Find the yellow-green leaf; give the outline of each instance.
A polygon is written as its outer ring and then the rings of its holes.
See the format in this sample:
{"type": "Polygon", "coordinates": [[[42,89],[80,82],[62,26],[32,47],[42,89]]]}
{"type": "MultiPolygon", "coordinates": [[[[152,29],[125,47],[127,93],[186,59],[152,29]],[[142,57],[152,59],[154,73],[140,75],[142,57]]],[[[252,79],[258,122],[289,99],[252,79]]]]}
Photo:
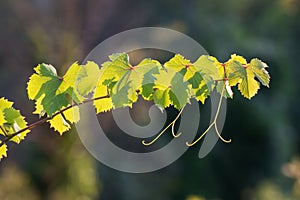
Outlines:
{"type": "Polygon", "coordinates": [[[269,87],[270,80],[270,76],[267,70],[265,69],[268,67],[265,63],[258,59],[252,59],[249,64],[248,67],[255,75],[261,83],[265,86],[269,87]]]}
{"type": "Polygon", "coordinates": [[[61,136],[64,132],[65,132],[69,130],[71,128],[70,124],[75,123],[77,123],[80,119],[79,108],[76,106],[75,106],[63,112],[63,114],[59,114],[52,118],[53,119],[48,120],[49,123],[51,128],[54,128],[54,130],[59,132],[61,136]]]}
{"type": "MultiPolygon", "coordinates": [[[[112,98],[110,97],[106,97],[108,98],[104,98],[98,99],[93,102],[96,109],[96,113],[105,112],[110,111],[113,107],[112,98]]],[[[104,71],[102,70],[101,72],[100,79],[98,82],[94,92],[93,98],[95,99],[96,98],[103,97],[108,95],[108,90],[109,92],[108,86],[103,84],[104,81],[106,77],[102,75],[104,71]]]]}
{"type": "Polygon", "coordinates": [[[37,74],[33,74],[29,79],[29,81],[27,85],[27,90],[29,99],[34,100],[36,96],[40,90],[43,84],[51,79],[50,77],[40,76],[37,74]]]}
{"type": "MultiPolygon", "coordinates": [[[[28,95],[30,99],[39,100],[38,104],[43,105],[43,110],[49,118],[56,112],[60,110],[64,107],[68,105],[69,101],[70,101],[66,94],[72,97],[73,100],[78,103],[82,102],[85,98],[79,95],[76,89],[76,80],[78,75],[80,77],[85,76],[79,73],[80,66],[76,63],[74,63],[63,77],[58,77],[54,67],[50,65],[44,64],[40,64],[34,69],[36,73],[31,76],[27,86],[28,95]]],[[[40,117],[42,115],[39,113],[40,117]]]]}
{"type": "Polygon", "coordinates": [[[257,92],[260,87],[258,82],[254,79],[254,73],[252,71],[248,70],[245,69],[244,72],[244,77],[243,77],[241,82],[239,83],[238,88],[244,97],[250,99],[254,96],[255,96],[257,92]]]}
{"type": "Polygon", "coordinates": [[[2,158],[3,159],[5,157],[7,157],[7,146],[8,145],[4,144],[0,147],[0,162],[2,158]]]}
{"type": "Polygon", "coordinates": [[[183,107],[188,103],[191,96],[189,84],[188,82],[184,80],[184,75],[186,71],[186,69],[185,68],[178,72],[169,68],[164,69],[166,70],[160,70],[159,74],[154,77],[156,77],[155,84],[155,90],[153,95],[154,101],[157,105],[161,107],[165,107],[170,105],[169,100],[173,106],[179,110],[183,107]],[[158,97],[163,97],[162,101],[159,100],[158,97]]]}
{"type": "Polygon", "coordinates": [[[166,108],[170,106],[172,102],[171,102],[169,93],[170,91],[170,89],[168,88],[164,90],[159,90],[155,91],[155,93],[153,95],[153,100],[156,105],[162,110],[164,108],[166,108]]]}
{"type": "Polygon", "coordinates": [[[130,67],[127,71],[115,85],[111,91],[112,98],[115,109],[120,106],[132,106],[132,103],[136,102],[138,98],[138,94],[142,94],[143,96],[147,96],[153,89],[154,83],[156,79],[155,75],[159,73],[159,69],[160,65],[158,61],[149,59],[143,59],[138,65],[130,67]]]}
{"type": "MultiPolygon", "coordinates": [[[[5,135],[9,135],[18,132],[18,131],[27,127],[27,122],[26,122],[24,117],[21,115],[19,111],[12,107],[13,103],[1,97],[0,102],[0,124],[1,128],[0,130],[0,134],[5,135]]],[[[13,141],[17,143],[21,143],[19,142],[24,139],[27,133],[31,131],[27,130],[26,130],[12,138],[11,141],[13,141]]]]}
{"type": "Polygon", "coordinates": [[[69,68],[66,73],[62,78],[62,82],[61,83],[57,89],[56,91],[56,95],[60,94],[68,90],[71,87],[75,88],[74,87],[76,83],[77,78],[79,74],[78,73],[80,69],[80,67],[77,62],[74,62],[69,68]]]}
{"type": "MultiPolygon", "coordinates": [[[[5,117],[3,112],[4,111],[0,110],[0,126],[1,126],[5,123],[6,123],[5,117]]],[[[0,132],[1,134],[1,129],[0,132]]]]}
{"type": "Polygon", "coordinates": [[[94,62],[88,61],[87,64],[82,66],[80,74],[85,74],[85,76],[79,79],[77,86],[77,89],[80,95],[84,96],[88,94],[94,90],[100,77],[100,70],[98,65],[94,62]]]}
{"type": "Polygon", "coordinates": [[[1,98],[0,99],[0,109],[3,110],[6,108],[9,108],[13,106],[13,102],[8,101],[8,100],[3,97],[1,98]]]}
{"type": "Polygon", "coordinates": [[[45,115],[45,111],[42,105],[42,103],[41,103],[44,97],[44,93],[41,97],[36,100],[35,105],[35,112],[34,110],[33,114],[37,114],[39,115],[39,119],[40,118],[45,115]]]}
{"type": "MultiPolygon", "coordinates": [[[[20,114],[20,112],[12,107],[4,109],[4,112],[5,118],[7,122],[4,127],[8,135],[18,132],[18,131],[27,127],[27,122],[26,122],[24,117],[20,114]]],[[[29,134],[30,130],[26,130],[17,135],[10,140],[16,143],[20,143],[20,141],[24,139],[28,132],[29,134]]]]}
{"type": "Polygon", "coordinates": [[[210,91],[212,91],[214,88],[216,79],[217,80],[219,80],[224,78],[223,74],[220,74],[220,72],[217,65],[216,64],[210,57],[211,56],[203,55],[201,56],[200,56],[194,64],[195,67],[200,74],[203,78],[206,84],[210,91]]]}
{"type": "Polygon", "coordinates": [[[234,54],[232,54],[231,57],[232,58],[228,61],[231,62],[236,61],[243,65],[246,65],[247,64],[247,60],[242,56],[234,54]]]}
{"type": "Polygon", "coordinates": [[[255,80],[255,77],[264,85],[268,87],[269,85],[270,77],[267,71],[266,72],[267,65],[261,61],[257,59],[252,59],[250,63],[247,63],[246,59],[240,56],[234,55],[233,55],[226,65],[227,73],[228,73],[229,83],[230,86],[234,86],[238,84],[238,88],[244,97],[250,99],[257,94],[258,91],[260,87],[259,81],[255,80]]]}

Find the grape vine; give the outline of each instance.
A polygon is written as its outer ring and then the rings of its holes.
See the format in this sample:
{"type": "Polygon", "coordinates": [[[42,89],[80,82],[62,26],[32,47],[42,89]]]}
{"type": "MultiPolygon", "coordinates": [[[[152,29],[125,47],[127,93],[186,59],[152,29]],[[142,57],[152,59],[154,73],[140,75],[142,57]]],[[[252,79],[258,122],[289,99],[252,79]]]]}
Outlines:
{"type": "Polygon", "coordinates": [[[269,87],[270,77],[266,69],[267,65],[259,59],[254,58],[249,63],[241,56],[233,54],[227,62],[221,63],[214,57],[207,55],[200,56],[194,63],[178,54],[162,65],[158,60],[147,58],[135,66],[131,65],[127,53],[117,53],[109,56],[109,61],[103,63],[101,68],[95,63],[89,60],[85,65],[80,65],[76,62],[72,64],[63,76],[58,76],[56,70],[52,65],[43,63],[34,68],[35,73],[30,76],[27,86],[28,99],[35,101],[35,110],[33,114],[39,115],[40,120],[29,125],[19,111],[12,107],[13,103],[4,98],[0,98],[0,160],[7,155],[7,143],[11,141],[19,144],[32,129],[41,124],[48,122],[52,128],[61,135],[70,129],[72,124],[80,121],[80,105],[86,103],[93,102],[97,114],[121,107],[132,107],[137,100],[139,96],[148,101],[152,101],[162,110],[170,106],[176,108],[179,112],[176,118],[167,126],[150,142],[142,141],[143,145],[152,145],[169,128],[171,127],[173,137],[179,137],[182,133],[175,133],[174,128],[176,122],[179,118],[186,104],[190,103],[191,97],[204,104],[212,91],[216,90],[220,95],[218,109],[213,121],[195,142],[185,144],[191,146],[201,140],[210,129],[214,128],[220,139],[228,144],[231,140],[227,140],[221,137],[216,123],[223,97],[233,98],[231,87],[237,86],[242,95],[250,100],[259,90],[260,84],[269,87]],[[89,99],[90,94],[94,95],[89,99]]]}

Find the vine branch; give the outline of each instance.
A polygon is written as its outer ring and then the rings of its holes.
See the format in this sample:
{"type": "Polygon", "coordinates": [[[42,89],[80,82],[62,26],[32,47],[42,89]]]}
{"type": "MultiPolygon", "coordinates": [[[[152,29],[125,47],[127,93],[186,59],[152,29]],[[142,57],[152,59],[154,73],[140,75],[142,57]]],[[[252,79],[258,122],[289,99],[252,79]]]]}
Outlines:
{"type": "Polygon", "coordinates": [[[84,100],[83,102],[79,103],[74,103],[68,106],[56,113],[50,117],[46,117],[35,122],[20,130],[12,134],[8,135],[2,140],[1,139],[0,147],[2,146],[10,140],[19,134],[25,131],[30,130],[44,123],[58,115],[63,113],[63,112],[72,108],[73,107],[88,103],[102,99],[111,97],[110,96],[108,92],[108,94],[104,96],[98,97],[91,99],[84,100]]]}

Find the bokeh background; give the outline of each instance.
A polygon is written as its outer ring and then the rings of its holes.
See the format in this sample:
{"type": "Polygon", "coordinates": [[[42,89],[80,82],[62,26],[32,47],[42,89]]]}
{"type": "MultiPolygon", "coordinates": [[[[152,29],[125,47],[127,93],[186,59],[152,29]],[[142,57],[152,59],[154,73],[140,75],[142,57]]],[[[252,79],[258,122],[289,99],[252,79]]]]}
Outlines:
{"type": "Polygon", "coordinates": [[[105,0],[93,1],[71,0],[12,0],[0,2],[0,94],[15,102],[15,107],[21,110],[29,122],[35,122],[39,117],[31,115],[34,108],[34,102],[28,100],[25,89],[28,78],[33,72],[33,67],[42,62],[51,63],[63,73],[70,64],[77,60],[81,61],[98,43],[115,34],[128,29],[146,26],[156,26],[170,28],[187,34],[204,46],[209,53],[224,61],[233,53],[244,55],[248,60],[256,56],[268,63],[272,79],[270,89],[262,88],[259,94],[250,101],[243,99],[236,89],[235,99],[228,101],[227,119],[223,133],[228,138],[233,138],[233,143],[229,145],[220,142],[207,157],[201,160],[196,157],[201,144],[189,149],[177,162],[157,172],[137,175],[118,172],[99,163],[84,149],[75,130],[65,133],[62,138],[45,124],[34,129],[20,145],[9,144],[9,156],[0,162],[0,200],[30,199],[35,200],[69,199],[78,200],[110,200],[114,199],[129,200],[258,200],[300,200],[300,139],[299,132],[300,126],[299,91],[300,19],[300,0],[230,0],[224,1],[162,0],[142,1],[126,0],[105,0]]]}

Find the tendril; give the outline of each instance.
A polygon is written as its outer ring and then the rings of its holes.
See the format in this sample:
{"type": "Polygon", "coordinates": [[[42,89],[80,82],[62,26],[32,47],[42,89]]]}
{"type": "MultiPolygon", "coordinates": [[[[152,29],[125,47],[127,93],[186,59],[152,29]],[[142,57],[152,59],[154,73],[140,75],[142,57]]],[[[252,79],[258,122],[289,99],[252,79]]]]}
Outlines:
{"type": "Polygon", "coordinates": [[[175,133],[174,128],[175,130],[175,125],[177,121],[181,115],[184,109],[184,107],[183,107],[178,114],[174,120],[159,133],[152,141],[148,142],[147,142],[144,140],[142,140],[142,144],[146,146],[149,146],[156,142],[163,134],[164,133],[165,133],[167,129],[171,126],[172,136],[175,138],[179,137],[182,133],[183,132],[180,132],[176,134],[175,133]]]}
{"type": "Polygon", "coordinates": [[[213,126],[218,136],[222,141],[226,143],[230,143],[231,141],[231,139],[227,140],[222,137],[218,129],[217,125],[217,121],[219,114],[222,103],[223,96],[225,88],[225,84],[222,89],[221,96],[220,94],[220,99],[218,105],[216,114],[213,121],[206,130],[202,133],[200,137],[195,140],[194,142],[190,143],[186,142],[186,145],[190,147],[194,145],[200,141],[207,133],[213,126]]]}

